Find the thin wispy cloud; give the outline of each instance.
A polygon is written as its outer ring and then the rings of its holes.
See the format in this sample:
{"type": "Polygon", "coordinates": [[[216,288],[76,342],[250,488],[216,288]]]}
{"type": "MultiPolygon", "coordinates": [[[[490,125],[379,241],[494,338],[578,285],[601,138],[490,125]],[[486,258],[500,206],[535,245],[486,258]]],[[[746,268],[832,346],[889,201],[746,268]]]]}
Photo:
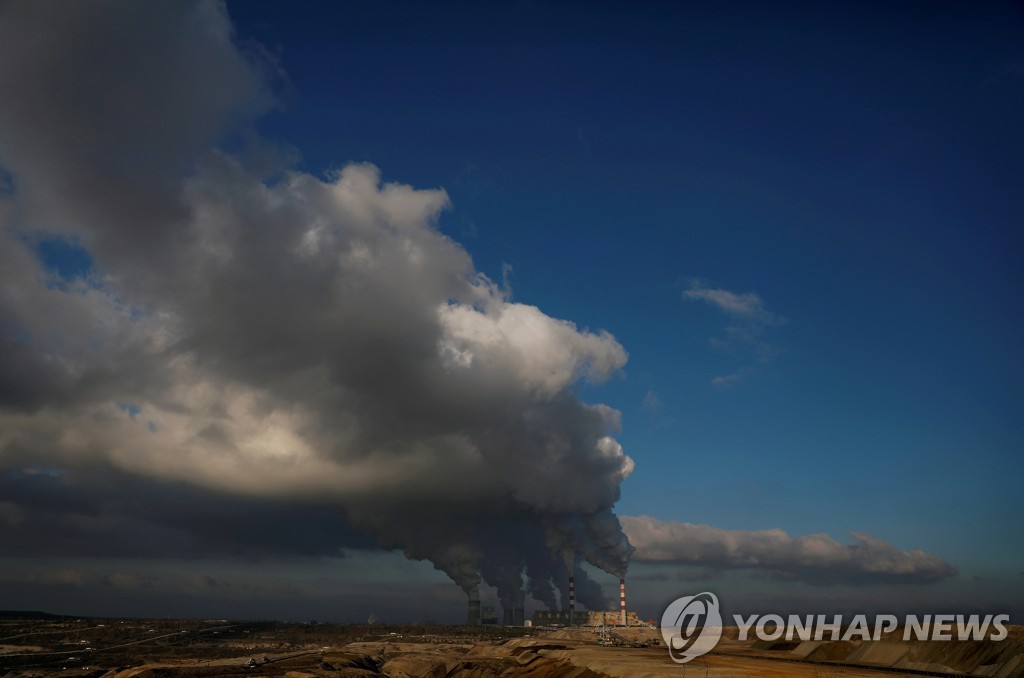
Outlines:
{"type": "Polygon", "coordinates": [[[699,282],[693,282],[690,289],[683,292],[683,296],[689,299],[702,300],[733,316],[754,321],[765,325],[774,324],[783,324],[785,320],[767,310],[761,297],[754,293],[747,293],[739,294],[722,289],[709,289],[702,287],[699,282]]]}
{"type": "Polygon", "coordinates": [[[722,389],[729,389],[739,384],[754,372],[750,368],[745,368],[731,374],[715,376],[711,380],[711,384],[717,388],[722,389]]]}
{"type": "MultiPolygon", "coordinates": [[[[753,292],[737,293],[724,289],[707,287],[701,280],[691,280],[689,289],[682,291],[683,300],[702,302],[725,314],[731,321],[722,329],[721,334],[710,338],[709,343],[712,347],[725,353],[738,356],[746,361],[761,363],[768,362],[778,355],[780,349],[762,338],[766,330],[786,325],[787,319],[769,310],[760,296],[753,292]]],[[[718,389],[727,389],[735,386],[754,374],[756,370],[751,365],[744,365],[729,374],[714,376],[710,383],[718,389]]]]}
{"type": "Polygon", "coordinates": [[[672,412],[672,407],[666,408],[661,396],[654,390],[652,389],[647,391],[640,404],[642,408],[647,414],[648,424],[651,430],[663,429],[673,426],[676,422],[676,417],[672,412]]]}

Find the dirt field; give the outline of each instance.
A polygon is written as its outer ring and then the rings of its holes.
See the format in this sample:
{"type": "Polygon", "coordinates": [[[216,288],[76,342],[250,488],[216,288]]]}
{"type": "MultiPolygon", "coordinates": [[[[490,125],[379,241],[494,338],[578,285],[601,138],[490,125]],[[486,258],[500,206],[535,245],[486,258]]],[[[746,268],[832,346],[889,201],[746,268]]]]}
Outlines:
{"type": "Polygon", "coordinates": [[[655,630],[634,629],[600,637],[593,629],[534,629],[491,627],[364,626],[207,621],[49,620],[0,621],[0,675],[16,678],[172,678],[206,678],[236,676],[303,678],[336,678],[386,676],[393,678],[478,678],[500,676],[595,678],[606,676],[628,678],[786,676],[821,678],[945,675],[1024,676],[1024,628],[1011,628],[1011,637],[1000,643],[904,643],[895,639],[871,643],[753,643],[724,638],[713,652],[682,666],[672,663],[655,630]]]}

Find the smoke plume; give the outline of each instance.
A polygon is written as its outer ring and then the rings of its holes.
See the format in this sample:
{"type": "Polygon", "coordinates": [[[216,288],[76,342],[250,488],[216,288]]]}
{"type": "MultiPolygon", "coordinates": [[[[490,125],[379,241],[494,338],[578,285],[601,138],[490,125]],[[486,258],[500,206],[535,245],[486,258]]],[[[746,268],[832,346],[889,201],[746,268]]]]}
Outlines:
{"type": "MultiPolygon", "coordinates": [[[[50,486],[118,496],[102,478],[135,478],[158,495],[192,487],[222,503],[287,507],[290,515],[329,516],[341,524],[334,539],[317,531],[325,552],[364,547],[366,534],[378,548],[402,550],[409,558],[429,560],[468,593],[484,579],[508,602],[525,587],[537,600],[554,607],[553,585],[575,567],[574,554],[615,575],[623,574],[632,550],[612,510],[633,463],[614,438],[619,414],[607,406],[584,403],[571,390],[580,379],[600,383],[624,367],[627,352],[607,331],[590,331],[511,299],[509,291],[476,269],[467,251],[436,228],[450,201],[445,191],[384,182],[376,166],[354,163],[323,179],[294,169],[293,153],[256,138],[246,126],[274,104],[271,92],[281,70],[259,53],[239,50],[223,3],[174,1],[138,3],[9,2],[0,7],[0,188],[0,443],[0,472],[45,473],[50,486]],[[87,263],[72,272],[40,254],[55,242],[87,263]]],[[[31,508],[13,504],[13,531],[38,525],[31,508]]],[[[577,589],[584,604],[604,604],[578,568],[577,589]]],[[[141,501],[133,520],[172,523],[172,512],[147,514],[141,501]]],[[[61,546],[70,555],[78,548],[73,539],[61,546]]]]}

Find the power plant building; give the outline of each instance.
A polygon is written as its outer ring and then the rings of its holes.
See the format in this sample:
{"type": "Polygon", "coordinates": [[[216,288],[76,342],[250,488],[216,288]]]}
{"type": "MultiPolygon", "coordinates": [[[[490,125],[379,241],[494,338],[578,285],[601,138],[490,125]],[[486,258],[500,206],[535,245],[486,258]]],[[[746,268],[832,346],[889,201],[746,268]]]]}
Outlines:
{"type": "MultiPolygon", "coordinates": [[[[570,610],[539,610],[534,613],[532,620],[534,626],[568,626],[574,624],[584,626],[622,626],[623,614],[622,610],[600,611],[577,610],[571,615],[574,622],[570,623],[570,610]]],[[[625,626],[639,626],[643,625],[636,612],[625,612],[625,626]]]]}

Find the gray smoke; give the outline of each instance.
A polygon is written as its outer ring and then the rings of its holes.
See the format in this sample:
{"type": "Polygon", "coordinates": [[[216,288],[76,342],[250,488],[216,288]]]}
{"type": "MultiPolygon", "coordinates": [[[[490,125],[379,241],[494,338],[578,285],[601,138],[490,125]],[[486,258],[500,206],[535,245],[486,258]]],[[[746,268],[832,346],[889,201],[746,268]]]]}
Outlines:
{"type": "MultiPolygon", "coordinates": [[[[581,567],[581,563],[577,560],[573,565],[574,587],[578,610],[580,606],[589,610],[598,611],[610,609],[608,605],[608,599],[600,585],[592,579],[586,571],[581,567]]],[[[563,571],[558,578],[558,586],[563,609],[568,609],[569,592],[567,571],[563,571]]]]}
{"type": "Polygon", "coordinates": [[[526,573],[528,582],[527,587],[530,595],[538,601],[543,603],[548,610],[557,610],[558,606],[553,581],[554,574],[550,569],[546,569],[537,564],[532,564],[527,566],[526,573]]]}
{"type": "MultiPolygon", "coordinates": [[[[609,332],[584,330],[520,302],[475,268],[468,252],[435,228],[449,201],[445,191],[383,182],[376,166],[351,164],[324,180],[293,169],[292,154],[246,132],[244,125],[271,106],[276,64],[238,49],[222,2],[9,2],[0,7],[0,178],[9,177],[0,204],[0,471],[46,467],[61,487],[94,468],[141,479],[171,494],[180,486],[195,487],[228,503],[270,501],[345,523],[331,549],[362,546],[348,531],[369,535],[378,546],[430,561],[468,592],[483,580],[497,587],[504,603],[522,590],[524,571],[531,596],[554,608],[553,586],[576,556],[617,576],[625,572],[631,548],[612,510],[633,463],[615,440],[619,414],[607,406],[584,403],[571,390],[580,379],[598,383],[623,368],[627,353],[609,332]],[[72,276],[45,266],[36,248],[53,241],[88,253],[92,266],[72,276]],[[228,139],[249,138],[236,153],[217,149],[228,139]]],[[[141,511],[133,520],[170,521],[141,511]]],[[[589,579],[576,574],[582,601],[589,579]]],[[[117,494],[117,487],[98,485],[96,493],[117,494]]]]}
{"type": "Polygon", "coordinates": [[[619,577],[624,577],[633,549],[623,532],[617,517],[609,508],[596,513],[552,516],[547,517],[544,522],[545,540],[552,553],[560,554],[567,572],[575,566],[575,558],[577,554],[592,564],[619,577]]]}

